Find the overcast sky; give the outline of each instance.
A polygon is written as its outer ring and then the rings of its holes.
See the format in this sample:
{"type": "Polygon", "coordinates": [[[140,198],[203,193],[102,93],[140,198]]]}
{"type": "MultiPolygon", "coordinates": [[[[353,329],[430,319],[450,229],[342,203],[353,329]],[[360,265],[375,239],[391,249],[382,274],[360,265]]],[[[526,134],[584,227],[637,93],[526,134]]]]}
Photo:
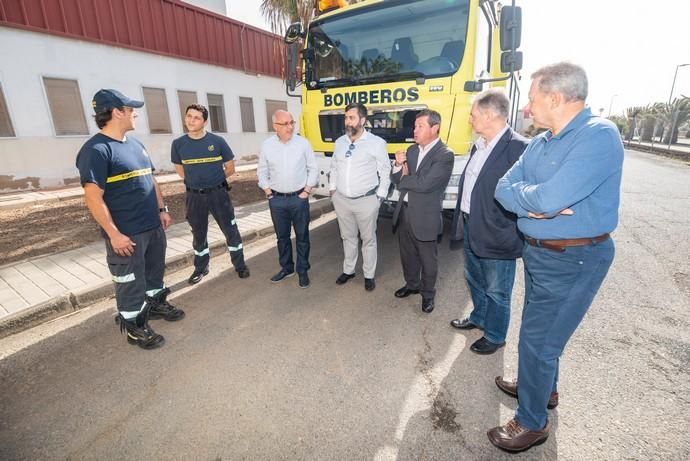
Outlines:
{"type": "MultiPolygon", "coordinates": [[[[525,103],[530,73],[543,65],[563,60],[567,60],[582,65],[587,71],[590,83],[588,102],[597,114],[602,107],[604,116],[608,115],[610,105],[613,113],[622,113],[626,107],[668,101],[677,64],[690,63],[690,0],[518,0],[517,5],[523,8],[523,37],[521,49],[524,54],[524,63],[521,105],[525,103]]],[[[259,12],[260,0],[227,0],[229,16],[262,28],[269,29],[259,12]]],[[[673,96],[690,95],[690,66],[679,68],[673,96]]],[[[503,0],[506,5],[511,0],[503,0]]]]}

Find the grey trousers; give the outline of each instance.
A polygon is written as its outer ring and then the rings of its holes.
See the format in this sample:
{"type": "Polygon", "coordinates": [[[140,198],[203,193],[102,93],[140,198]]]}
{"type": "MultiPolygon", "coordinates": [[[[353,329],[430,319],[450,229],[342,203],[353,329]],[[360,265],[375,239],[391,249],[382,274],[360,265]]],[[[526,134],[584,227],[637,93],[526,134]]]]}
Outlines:
{"type": "Polygon", "coordinates": [[[436,240],[430,241],[423,241],[416,239],[411,227],[409,220],[409,214],[406,207],[403,205],[400,218],[401,224],[398,233],[400,254],[403,273],[406,283],[407,288],[416,290],[420,290],[421,294],[424,299],[434,299],[436,291],[435,287],[438,271],[438,245],[436,240]]]}
{"type": "Polygon", "coordinates": [[[359,241],[358,234],[362,241],[363,272],[365,278],[374,278],[377,260],[377,251],[376,230],[379,207],[379,202],[376,195],[367,196],[355,199],[350,199],[335,191],[332,199],[338,222],[344,250],[343,273],[354,274],[358,256],[358,245],[359,241]]]}

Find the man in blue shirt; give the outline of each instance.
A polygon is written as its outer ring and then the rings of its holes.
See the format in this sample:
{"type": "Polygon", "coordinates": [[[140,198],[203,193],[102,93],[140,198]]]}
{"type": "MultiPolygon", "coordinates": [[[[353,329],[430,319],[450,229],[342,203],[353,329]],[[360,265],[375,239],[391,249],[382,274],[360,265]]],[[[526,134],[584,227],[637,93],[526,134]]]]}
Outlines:
{"type": "Polygon", "coordinates": [[[85,202],[90,212],[101,228],[106,241],[106,257],[115,287],[118,315],[116,319],[122,331],[126,331],[128,342],[145,349],[152,349],[163,345],[164,338],[152,330],[148,323],[149,318],[163,318],[169,321],[181,320],[185,313],[166,302],[170,291],[164,284],[166,242],[165,229],[172,223],[153,173],[154,168],[141,142],[124,135],[135,127],[136,109],[143,106],[143,102],[130,99],[116,90],[106,89],[97,92],[92,101],[97,125],[101,131],[86,142],[79,152],[76,161],[85,195],[85,202]]]}
{"type": "Polygon", "coordinates": [[[230,188],[226,178],[234,174],[234,155],[227,143],[222,137],[206,132],[205,127],[208,121],[208,110],[201,104],[192,104],[186,108],[185,123],[188,133],[173,141],[171,151],[171,160],[177,172],[184,180],[187,192],[186,198],[187,218],[193,233],[194,264],[195,268],[188,280],[188,284],[196,284],[207,274],[210,257],[207,239],[208,227],[208,216],[210,211],[225,236],[232,263],[240,279],[251,276],[244,259],[242,242],[229,193],[230,188]]]}
{"type": "Polygon", "coordinates": [[[493,444],[507,451],[522,451],[545,441],[551,429],[547,409],[558,405],[557,385],[559,372],[559,359],[568,341],[584,317],[614,258],[614,244],[609,234],[617,227],[623,157],[623,148],[617,128],[610,121],[593,116],[585,104],[587,93],[587,76],[581,67],[568,63],[559,63],[542,68],[533,74],[528,107],[537,125],[549,128],[546,132],[534,138],[518,161],[496,185],[496,198],[503,207],[517,215],[519,229],[524,235],[525,298],[520,332],[518,381],[508,381],[498,376],[495,383],[502,391],[520,400],[514,417],[505,425],[491,429],[487,435],[493,444]]]}

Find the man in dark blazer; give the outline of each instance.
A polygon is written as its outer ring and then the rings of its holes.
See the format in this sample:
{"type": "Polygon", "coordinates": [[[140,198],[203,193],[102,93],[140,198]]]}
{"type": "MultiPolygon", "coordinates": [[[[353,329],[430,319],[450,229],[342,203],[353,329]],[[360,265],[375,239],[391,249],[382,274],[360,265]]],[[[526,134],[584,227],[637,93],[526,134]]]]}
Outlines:
{"type": "Polygon", "coordinates": [[[393,225],[395,230],[400,225],[399,242],[401,261],[406,285],[396,291],[394,296],[401,298],[420,293],[422,297],[422,312],[429,313],[433,311],[438,264],[437,236],[442,233],[443,225],[441,213],[443,196],[452,172],[454,161],[454,154],[439,138],[441,118],[438,112],[431,110],[423,110],[416,116],[414,132],[415,143],[405,151],[398,151],[391,175],[392,182],[396,184],[401,194],[393,216],[393,225]]]}
{"type": "Polygon", "coordinates": [[[478,328],[484,331],[483,336],[471,345],[470,349],[479,354],[491,354],[504,345],[510,319],[511,294],[515,277],[516,259],[521,255],[523,244],[522,236],[517,228],[517,219],[514,214],[506,211],[494,198],[495,189],[498,181],[518,159],[527,145],[527,140],[512,130],[506,123],[509,109],[509,100],[501,89],[491,89],[478,94],[471,110],[470,119],[473,129],[479,138],[471,150],[470,156],[459,182],[459,189],[450,238],[455,241],[464,239],[464,271],[474,307],[469,317],[450,321],[453,327],[465,330],[478,328]]]}

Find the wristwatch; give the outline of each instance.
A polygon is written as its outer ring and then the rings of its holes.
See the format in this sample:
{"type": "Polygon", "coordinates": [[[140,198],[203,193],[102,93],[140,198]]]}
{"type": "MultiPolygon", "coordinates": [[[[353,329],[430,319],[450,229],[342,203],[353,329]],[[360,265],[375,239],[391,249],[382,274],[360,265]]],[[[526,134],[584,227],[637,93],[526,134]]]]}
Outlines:
{"type": "Polygon", "coordinates": [[[161,208],[159,208],[159,212],[164,212],[169,213],[169,209],[167,205],[165,205],[161,208]]]}

